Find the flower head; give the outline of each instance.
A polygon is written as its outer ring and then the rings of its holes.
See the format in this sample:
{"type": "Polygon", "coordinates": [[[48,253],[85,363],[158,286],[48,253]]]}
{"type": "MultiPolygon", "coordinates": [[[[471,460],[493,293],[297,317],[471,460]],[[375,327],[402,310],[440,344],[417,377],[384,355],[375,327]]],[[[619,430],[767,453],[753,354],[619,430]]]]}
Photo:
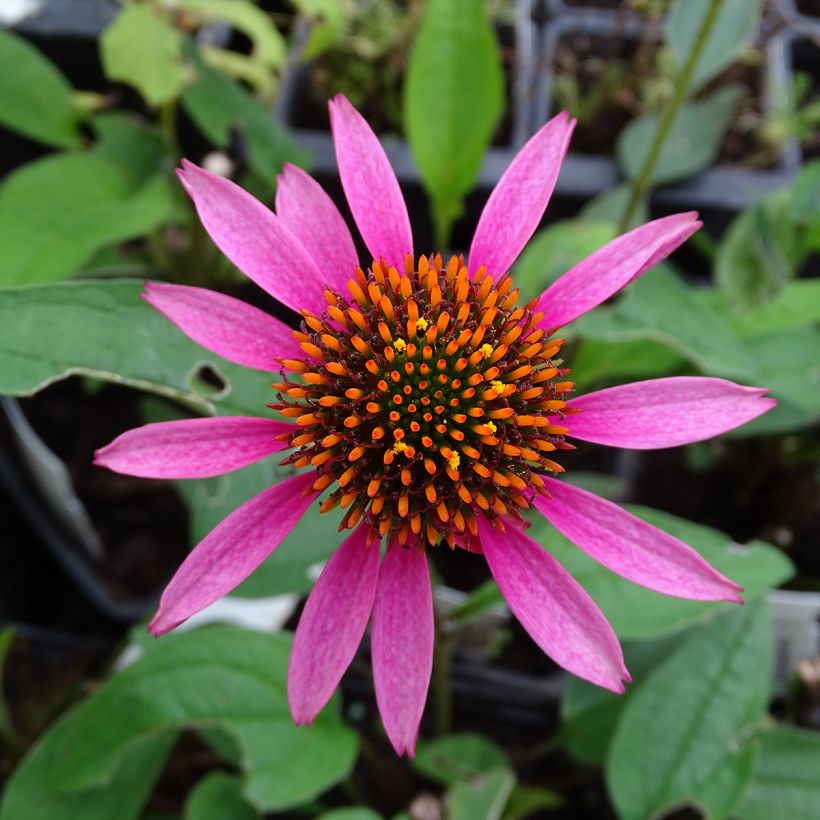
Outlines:
{"type": "Polygon", "coordinates": [[[401,191],[378,140],[349,102],[339,95],[330,106],[340,177],[357,226],[373,259],[361,269],[350,232],[332,201],[312,178],[294,167],[286,168],[277,191],[275,214],[232,183],[185,162],[179,175],[214,243],[249,277],[276,298],[302,313],[301,329],[294,332],[267,314],[230,297],[198,288],[148,282],[145,298],[198,343],[233,362],[279,374],[271,407],[281,418],[222,417],[153,424],[127,432],[97,453],[97,462],[121,473],[168,478],[197,478],[228,472],[283,449],[296,474],[255,496],[225,519],[196,547],[166,588],[150,630],[161,635],[235,587],[269,555],[321,495],[320,511],[344,508],[341,529],[349,530],[310,594],[294,639],[287,688],[295,721],[308,724],[328,700],[354,655],[369,620],[376,698],[389,737],[397,752],[413,753],[432,668],[433,616],[427,553],[443,544],[482,553],[513,612],[541,648],[567,670],[619,693],[629,677],[616,636],[595,603],[553,557],[527,536],[523,511],[532,508],[588,554],[623,577],[657,591],[690,599],[740,601],[739,589],[685,544],[608,502],[558,479],[560,450],[572,449],[569,439],[640,449],[675,446],[721,434],[761,414],[773,405],[762,390],[712,378],[676,377],[645,381],[574,397],[556,330],[610,297],[677,248],[700,224],[692,212],[655,220],[616,239],[572,269],[529,304],[521,305],[508,270],[544,215],[574,124],[563,113],[546,124],[518,153],[484,207],[468,256],[413,255],[412,233],[401,191]]]}

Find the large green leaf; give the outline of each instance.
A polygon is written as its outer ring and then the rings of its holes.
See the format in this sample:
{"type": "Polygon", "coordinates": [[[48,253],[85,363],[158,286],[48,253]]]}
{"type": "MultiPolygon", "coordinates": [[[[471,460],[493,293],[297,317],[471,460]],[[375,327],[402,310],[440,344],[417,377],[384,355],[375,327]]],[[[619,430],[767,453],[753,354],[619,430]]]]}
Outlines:
{"type": "MultiPolygon", "coordinates": [[[[651,178],[652,184],[662,184],[691,176],[712,165],[717,156],[725,133],[736,105],[742,95],[741,89],[735,86],[725,86],[703,100],[682,106],[677,114],[654,167],[651,178]]],[[[618,159],[626,175],[634,180],[640,173],[645,159],[655,138],[660,122],[660,114],[647,114],[633,120],[620,134],[616,150],[618,159]]]]}
{"type": "Polygon", "coordinates": [[[198,346],[140,298],[144,283],[130,280],[104,280],[0,289],[0,395],[30,395],[52,382],[78,373],[156,393],[207,413],[259,415],[270,398],[270,378],[265,374],[231,364],[198,346]],[[196,376],[206,366],[222,378],[226,387],[217,394],[196,376]]]}
{"type": "Polygon", "coordinates": [[[659,266],[649,274],[632,283],[615,307],[599,309],[579,319],[572,327],[580,336],[607,342],[620,342],[646,339],[666,344],[688,359],[706,374],[753,380],[759,374],[754,357],[722,317],[697,296],[697,292],[666,266],[659,266]]]}
{"type": "Polygon", "coordinates": [[[451,820],[500,820],[505,807],[515,785],[516,780],[514,772],[505,768],[497,768],[468,781],[459,781],[452,786],[447,795],[447,817],[451,820]]]}
{"type": "Polygon", "coordinates": [[[0,284],[28,284],[57,280],[76,273],[100,249],[113,243],[141,236],[167,221],[175,211],[175,198],[167,177],[159,174],[137,180],[117,166],[101,150],[85,153],[67,153],[48,157],[23,166],[6,178],[0,189],[0,284]]]}
{"type": "Polygon", "coordinates": [[[156,642],[139,661],[112,677],[88,700],[80,705],[64,733],[52,743],[54,762],[42,785],[45,790],[55,792],[95,788],[107,782],[134,743],[172,729],[218,726],[233,735],[240,746],[245,796],[259,811],[281,810],[310,800],[347,776],[356,757],[356,735],[341,722],[335,703],[320,714],[310,727],[295,727],[288,708],[285,685],[290,641],[285,635],[269,635],[225,627],[210,627],[164,637],[156,642]]]}
{"type": "Polygon", "coordinates": [[[186,800],[184,820],[255,820],[259,820],[260,816],[255,809],[246,802],[242,793],[242,783],[239,778],[218,771],[211,773],[202,779],[191,792],[186,800]]]}
{"type": "Polygon", "coordinates": [[[0,820],[105,820],[137,820],[174,741],[174,732],[162,731],[135,741],[118,759],[105,778],[91,788],[66,792],[58,792],[45,788],[45,783],[64,752],[66,738],[75,736],[76,729],[82,718],[82,711],[75,709],[63,716],[38,740],[8,780],[0,809],[0,820]]]}
{"type": "MultiPolygon", "coordinates": [[[[721,7],[710,30],[692,76],[689,91],[695,90],[717,75],[734,61],[742,49],[753,40],[759,22],[762,0],[721,0],[721,7]]],[[[676,0],[666,20],[665,31],[666,40],[671,49],[678,72],[683,67],[693,48],[700,28],[712,0],[676,0]]]]}
{"type": "Polygon", "coordinates": [[[446,245],[452,223],[461,214],[463,197],[472,188],[484,154],[502,111],[504,102],[502,69],[498,45],[488,17],[484,0],[428,0],[424,19],[411,52],[404,90],[404,123],[411,148],[430,198],[439,241],[446,245]]]}
{"type": "MultiPolygon", "coordinates": [[[[541,519],[535,521],[529,533],[554,555],[584,587],[604,612],[620,638],[626,640],[641,640],[659,637],[676,632],[708,619],[721,610],[732,609],[735,605],[717,602],[692,601],[662,595],[629,582],[595,562],[541,519]]],[[[780,584],[791,576],[793,570],[790,562],[781,551],[757,540],[743,547],[736,545],[723,533],[653,509],[631,505],[628,509],[644,520],[677,537],[695,549],[715,567],[744,587],[745,595],[750,598],[780,584]]]]}
{"type": "Polygon", "coordinates": [[[136,88],[151,106],[159,106],[176,98],[182,91],[186,81],[186,74],[182,59],[182,37],[152,5],[133,4],[125,7],[103,33],[100,40],[101,57],[105,73],[109,79],[126,83],[136,88]]]}
{"type": "Polygon", "coordinates": [[[719,246],[715,262],[716,283],[736,313],[748,313],[773,299],[799,271],[805,260],[814,248],[812,236],[820,222],[820,163],[811,163],[794,184],[763,199],[742,213],[734,220],[719,246]]]}
{"type": "MultiPolygon", "coordinates": [[[[306,592],[312,587],[314,579],[310,574],[310,568],[328,559],[347,535],[338,531],[339,511],[320,514],[315,505],[301,519],[268,559],[245,581],[230,594],[242,597],[266,597],[281,594],[298,594],[306,592]]],[[[191,510],[191,540],[194,545],[233,510],[258,493],[290,474],[287,468],[276,467],[275,458],[265,460],[233,473],[212,479],[177,482],[191,510]]]]}
{"type": "Polygon", "coordinates": [[[655,640],[628,643],[623,646],[625,662],[633,680],[625,694],[618,695],[574,676],[569,678],[561,700],[561,716],[563,723],[560,732],[561,738],[572,755],[581,761],[596,765],[603,765],[610,742],[625,706],[647,676],[677,648],[683,638],[680,634],[655,640]]]}
{"type": "Polygon", "coordinates": [[[511,763],[506,752],[490,740],[478,734],[465,733],[444,736],[436,739],[420,743],[415,757],[412,762],[415,768],[428,778],[443,785],[448,786],[460,781],[469,781],[482,774],[501,768],[511,768],[511,763]]]}
{"type": "Polygon", "coordinates": [[[608,752],[606,775],[609,792],[622,820],[642,820],[677,806],[694,803],[711,816],[726,817],[732,811],[749,777],[754,756],[752,746],[742,743],[749,731],[762,720],[767,706],[772,662],[772,632],[770,616],[763,600],[757,600],[727,613],[693,634],[646,679],[627,704],[608,752]]]}
{"type": "Polygon", "coordinates": [[[253,170],[268,184],[275,188],[277,177],[286,161],[305,166],[308,162],[308,155],[297,147],[291,135],[274,117],[270,110],[227,75],[207,65],[190,45],[185,49],[196,70],[196,80],[182,95],[183,107],[205,136],[218,147],[227,148],[235,130],[246,139],[249,153],[248,160],[253,170]]]}
{"type": "Polygon", "coordinates": [[[515,285],[520,289],[523,303],[541,294],[545,288],[576,264],[600,248],[615,237],[615,228],[609,222],[594,222],[581,219],[567,219],[551,224],[534,235],[517,260],[513,272],[515,285]]]}
{"type": "Polygon", "coordinates": [[[745,820],[769,820],[780,817],[790,820],[818,820],[820,816],[820,732],[813,732],[785,726],[770,727],[758,735],[754,740],[762,745],[754,764],[750,780],[737,816],[745,820]]]}
{"type": "Polygon", "coordinates": [[[655,378],[673,373],[685,367],[687,360],[667,344],[648,339],[618,342],[608,342],[590,338],[583,339],[573,351],[571,359],[573,376],[578,384],[583,386],[585,393],[597,382],[616,382],[639,378],[655,378]]]}
{"type": "Polygon", "coordinates": [[[730,312],[723,296],[718,290],[706,289],[699,291],[698,295],[712,310],[721,314],[733,330],[741,337],[747,337],[820,324],[820,279],[799,279],[789,281],[772,299],[741,314],[730,312]]]}
{"type": "Polygon", "coordinates": [[[10,32],[0,29],[0,120],[1,124],[48,145],[60,148],[78,146],[80,139],[78,128],[81,118],[80,110],[73,103],[71,86],[54,65],[22,38],[10,32]]]}

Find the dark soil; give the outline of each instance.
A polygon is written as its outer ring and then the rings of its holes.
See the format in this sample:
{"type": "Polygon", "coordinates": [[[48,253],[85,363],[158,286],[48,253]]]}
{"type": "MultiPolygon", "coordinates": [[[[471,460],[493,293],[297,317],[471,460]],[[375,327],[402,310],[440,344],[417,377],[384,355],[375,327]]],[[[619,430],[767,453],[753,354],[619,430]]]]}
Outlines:
{"type": "MultiPolygon", "coordinates": [[[[582,100],[601,96],[598,104],[585,111],[571,111],[575,116],[581,115],[573,137],[573,150],[582,153],[611,155],[623,128],[636,117],[646,112],[643,91],[647,76],[655,77],[657,49],[649,40],[642,41],[617,33],[610,38],[575,31],[558,41],[553,61],[556,85],[571,79],[577,83],[582,100]]],[[[765,64],[734,63],[698,94],[699,98],[728,85],[740,85],[744,91],[722,145],[717,160],[718,164],[758,167],[771,167],[778,161],[774,151],[761,146],[756,134],[763,117],[762,89],[765,73],[765,64]]],[[[553,103],[556,109],[562,105],[562,98],[554,93],[553,103]]]]}
{"type": "Polygon", "coordinates": [[[796,5],[799,12],[806,15],[814,17],[820,17],[820,0],[796,0],[796,5]]]}
{"type": "MultiPolygon", "coordinates": [[[[346,94],[378,135],[402,137],[404,133],[402,118],[402,91],[409,53],[405,50],[392,50],[382,58],[372,61],[356,60],[351,54],[337,50],[331,50],[311,63],[303,80],[305,87],[294,95],[296,103],[288,118],[291,127],[317,130],[329,130],[327,101],[339,92],[346,94]]],[[[512,128],[513,82],[516,65],[516,53],[513,28],[506,26],[498,29],[504,75],[506,107],[491,143],[496,146],[506,146],[510,144],[512,128]]],[[[409,35],[405,42],[408,47],[413,40],[409,35]]]]}
{"type": "Polygon", "coordinates": [[[50,449],[67,464],[76,491],[83,502],[102,540],[106,558],[97,568],[113,598],[125,600],[157,594],[188,552],[187,510],[168,482],[122,476],[92,465],[94,451],[125,431],[144,423],[139,410],[140,393],[126,388],[106,385],[91,395],[78,378],[54,384],[31,399],[22,400],[21,405],[32,425],[50,449]]]}

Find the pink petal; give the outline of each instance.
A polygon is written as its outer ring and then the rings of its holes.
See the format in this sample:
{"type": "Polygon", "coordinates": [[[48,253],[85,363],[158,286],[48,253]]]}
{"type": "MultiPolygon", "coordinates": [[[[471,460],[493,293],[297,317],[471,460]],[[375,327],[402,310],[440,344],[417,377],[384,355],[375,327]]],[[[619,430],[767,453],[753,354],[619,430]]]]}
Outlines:
{"type": "Polygon", "coordinates": [[[413,757],[420,723],[427,695],[432,666],[434,631],[431,584],[424,550],[394,545],[387,551],[380,570],[372,623],[371,643],[373,671],[377,704],[388,736],[396,752],[413,757]]]}
{"type": "Polygon", "coordinates": [[[191,552],[168,584],[161,598],[159,609],[149,626],[149,631],[156,636],[167,632],[229,592],[251,574],[273,551],[289,533],[317,496],[310,490],[316,474],[311,471],[284,480],[259,494],[238,508],[211,531],[191,552]]]}
{"type": "Polygon", "coordinates": [[[565,112],[561,112],[542,127],[521,149],[496,185],[481,214],[469,253],[469,270],[472,275],[484,264],[489,274],[496,278],[508,271],[539,224],[554,189],[575,124],[565,112]]]}
{"type": "Polygon", "coordinates": [[[540,325],[550,330],[561,327],[605,301],[670,254],[702,225],[695,212],[687,212],[652,221],[615,239],[567,272],[549,287],[542,295],[537,309],[545,314],[540,325]]]}
{"type": "Polygon", "coordinates": [[[478,516],[479,533],[490,569],[503,595],[515,616],[540,648],[557,663],[575,675],[620,694],[624,691],[622,680],[631,681],[618,640],[606,619],[592,599],[556,559],[523,532],[511,527],[502,533],[491,526],[483,516],[478,516]]]}
{"type": "Polygon", "coordinates": [[[277,372],[280,368],[276,358],[303,358],[304,354],[287,326],[269,314],[235,298],[203,288],[152,282],[146,282],[143,298],[182,330],[190,338],[212,352],[234,363],[264,371],[277,372]]]}
{"type": "Polygon", "coordinates": [[[723,379],[699,377],[671,377],[633,383],[601,390],[573,399],[568,406],[584,411],[567,419],[570,435],[583,440],[611,446],[635,449],[651,449],[677,446],[711,438],[746,423],[772,408],[776,403],[774,399],[763,397],[767,389],[739,385],[723,379]]]}
{"type": "Polygon", "coordinates": [[[364,522],[347,538],[329,560],[308,599],[296,630],[288,669],[288,698],[294,721],[298,724],[310,723],[329,700],[354,656],[363,636],[373,606],[378,578],[380,549],[378,542],[368,547],[365,541],[372,527],[364,522]]]}
{"type": "Polygon", "coordinates": [[[330,119],[340,177],[350,208],[364,242],[376,261],[383,257],[400,272],[404,271],[405,255],[413,253],[412,235],[408,213],[398,182],[380,142],[365,120],[344,95],[338,94],[329,103],[330,119]]]}
{"type": "Polygon", "coordinates": [[[289,446],[288,441],[276,440],[279,436],[291,434],[295,429],[293,425],[272,419],[241,417],[215,417],[190,419],[150,424],[127,431],[95,453],[95,464],[120,473],[149,478],[181,479],[211,477],[238,469],[289,446]]]}
{"type": "Polygon", "coordinates": [[[178,172],[185,188],[191,197],[204,227],[218,248],[246,275],[278,300],[296,310],[307,308],[320,313],[326,305],[323,293],[327,277],[287,225],[265,206],[233,182],[183,160],[183,169],[178,172]]]}
{"type": "Polygon", "coordinates": [[[543,476],[550,498],[536,496],[534,505],[561,533],[594,559],[612,571],[633,582],[667,595],[695,600],[743,602],[739,592],[741,587],[717,571],[694,550],[678,539],[643,521],[611,502],[562,481],[543,476]]]}
{"type": "Polygon", "coordinates": [[[279,177],[276,195],[276,213],[286,224],[316,262],[329,284],[339,290],[343,290],[359,262],[352,236],[341,214],[331,198],[312,177],[296,166],[287,163],[279,177]]]}

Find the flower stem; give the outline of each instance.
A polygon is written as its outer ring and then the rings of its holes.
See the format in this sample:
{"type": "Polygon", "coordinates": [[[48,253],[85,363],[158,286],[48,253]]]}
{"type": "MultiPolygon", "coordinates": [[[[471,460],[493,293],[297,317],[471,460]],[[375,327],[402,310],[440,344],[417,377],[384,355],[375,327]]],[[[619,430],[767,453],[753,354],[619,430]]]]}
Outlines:
{"type": "Polygon", "coordinates": [[[710,32],[722,4],[723,0],[711,0],[687,59],[676,81],[672,97],[664,110],[652,144],[639,173],[633,184],[628,202],[621,219],[619,233],[626,231],[641,200],[649,188],[653,172],[661,151],[689,88],[692,75],[705,46],[710,32]]]}

